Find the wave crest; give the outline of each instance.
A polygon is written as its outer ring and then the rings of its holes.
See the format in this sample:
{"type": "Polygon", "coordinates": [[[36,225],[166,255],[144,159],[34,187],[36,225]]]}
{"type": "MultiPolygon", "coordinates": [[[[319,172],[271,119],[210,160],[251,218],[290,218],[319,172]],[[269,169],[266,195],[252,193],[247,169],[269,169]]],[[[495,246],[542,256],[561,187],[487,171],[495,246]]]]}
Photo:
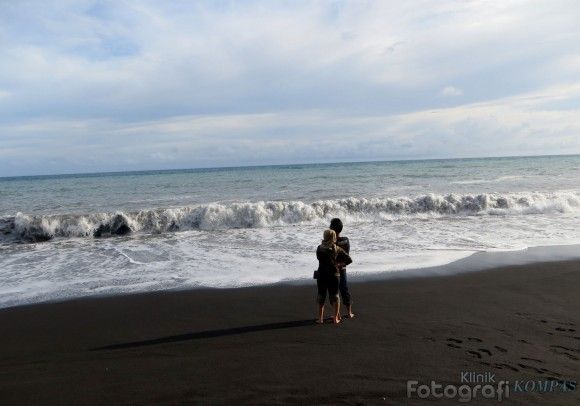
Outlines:
{"type": "Polygon", "coordinates": [[[350,198],[306,203],[299,201],[284,201],[229,203],[213,203],[189,207],[153,209],[129,212],[34,216],[18,213],[15,217],[0,219],[0,238],[33,242],[50,240],[55,237],[101,237],[141,232],[159,233],[183,230],[215,230],[235,228],[255,228],[306,223],[327,222],[329,218],[337,216],[354,221],[370,221],[417,216],[492,215],[518,215],[571,212],[580,209],[580,198],[577,193],[562,193],[526,193],[459,195],[454,194],[442,195],[431,194],[417,197],[381,198],[350,198]]]}

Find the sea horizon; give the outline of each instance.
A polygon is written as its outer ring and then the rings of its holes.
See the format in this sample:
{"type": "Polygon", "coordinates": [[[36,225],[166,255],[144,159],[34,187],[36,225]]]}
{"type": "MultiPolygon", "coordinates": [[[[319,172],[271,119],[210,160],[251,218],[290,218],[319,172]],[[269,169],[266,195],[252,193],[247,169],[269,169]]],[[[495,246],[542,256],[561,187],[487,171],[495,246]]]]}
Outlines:
{"type": "Polygon", "coordinates": [[[279,164],[251,164],[245,165],[194,167],[170,168],[146,169],[135,169],[111,171],[79,172],[69,172],[42,174],[19,175],[7,176],[0,176],[0,180],[6,180],[26,178],[43,178],[85,176],[111,176],[127,174],[142,174],[166,172],[195,171],[200,171],[244,169],[275,167],[301,166],[336,165],[349,164],[386,163],[436,161],[470,160],[489,159],[532,158],[540,158],[580,156],[577,152],[570,154],[512,155],[474,156],[463,157],[425,158],[411,158],[356,160],[351,161],[305,162],[306,163],[295,162],[279,164]]]}

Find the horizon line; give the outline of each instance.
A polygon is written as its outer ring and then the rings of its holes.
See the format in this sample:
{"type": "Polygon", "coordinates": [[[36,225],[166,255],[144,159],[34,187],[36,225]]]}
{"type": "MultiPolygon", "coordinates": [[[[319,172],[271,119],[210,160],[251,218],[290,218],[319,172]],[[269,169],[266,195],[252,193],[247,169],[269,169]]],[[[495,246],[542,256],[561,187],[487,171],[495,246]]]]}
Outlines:
{"type": "Polygon", "coordinates": [[[516,155],[494,156],[472,156],[448,158],[411,158],[367,160],[359,161],[342,161],[320,162],[287,163],[277,164],[256,164],[224,166],[189,167],[162,169],[149,169],[127,170],[112,171],[92,172],[73,172],[46,174],[19,175],[11,176],[0,176],[0,180],[24,178],[35,178],[69,176],[87,176],[110,175],[153,172],[167,172],[184,171],[207,170],[242,169],[293,166],[293,165],[300,166],[329,165],[344,164],[380,163],[395,162],[405,162],[438,161],[469,160],[480,159],[539,158],[580,156],[580,152],[570,154],[556,154],[534,155],[516,155]]]}

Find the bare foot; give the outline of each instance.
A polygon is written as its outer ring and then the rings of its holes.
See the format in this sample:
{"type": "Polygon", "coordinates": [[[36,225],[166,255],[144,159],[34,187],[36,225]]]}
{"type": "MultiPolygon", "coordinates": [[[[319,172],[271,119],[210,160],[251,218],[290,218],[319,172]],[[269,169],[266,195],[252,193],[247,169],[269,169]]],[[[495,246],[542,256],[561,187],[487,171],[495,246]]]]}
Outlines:
{"type": "Polygon", "coordinates": [[[350,312],[348,316],[350,318],[354,318],[355,316],[355,314],[351,312],[350,312]]]}
{"type": "Polygon", "coordinates": [[[334,323],[334,324],[338,324],[342,322],[341,321],[340,317],[337,317],[333,319],[334,323]]]}
{"type": "Polygon", "coordinates": [[[324,324],[324,320],[322,319],[318,319],[314,321],[316,322],[314,323],[319,324],[324,324]]]}

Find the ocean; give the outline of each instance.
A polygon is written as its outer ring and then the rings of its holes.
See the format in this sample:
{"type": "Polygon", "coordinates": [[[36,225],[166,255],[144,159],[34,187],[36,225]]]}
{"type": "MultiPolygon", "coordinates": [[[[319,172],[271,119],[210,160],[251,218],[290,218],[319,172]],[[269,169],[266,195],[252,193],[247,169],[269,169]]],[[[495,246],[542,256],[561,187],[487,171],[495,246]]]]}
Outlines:
{"type": "Polygon", "coordinates": [[[331,218],[340,216],[345,226],[343,234],[350,238],[353,261],[348,274],[361,276],[385,272],[397,272],[446,264],[480,251],[521,250],[531,246],[580,244],[580,156],[552,156],[297,165],[0,178],[0,307],[83,296],[198,287],[239,287],[310,279],[317,265],[315,250],[331,218]]]}

